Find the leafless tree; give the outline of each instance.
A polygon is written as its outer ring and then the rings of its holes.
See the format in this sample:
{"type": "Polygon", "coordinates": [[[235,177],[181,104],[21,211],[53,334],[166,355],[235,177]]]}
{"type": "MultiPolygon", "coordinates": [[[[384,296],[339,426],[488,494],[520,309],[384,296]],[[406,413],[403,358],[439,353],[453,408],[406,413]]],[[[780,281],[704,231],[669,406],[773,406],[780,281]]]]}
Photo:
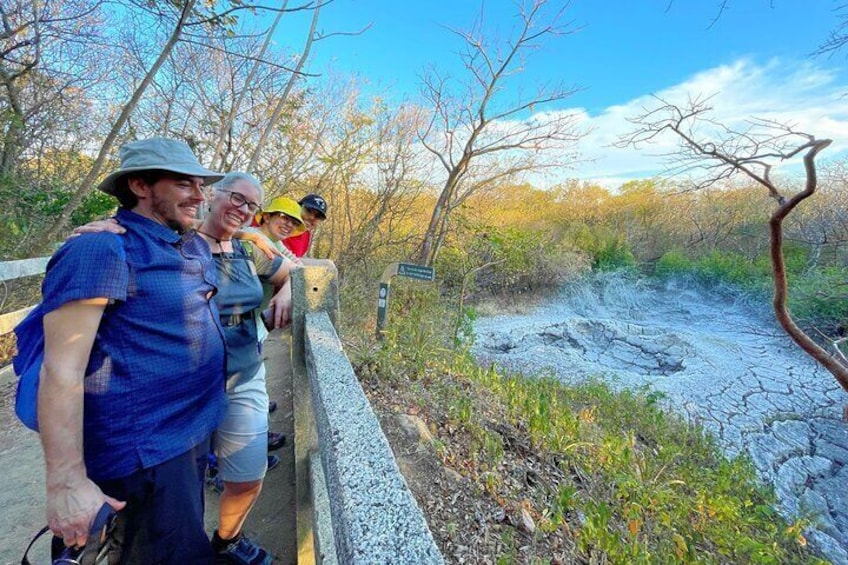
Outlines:
{"type": "Polygon", "coordinates": [[[262,151],[270,133],[278,124],[289,96],[304,66],[308,60],[312,46],[316,38],[316,29],[320,13],[321,6],[320,4],[313,9],[313,15],[303,50],[293,71],[285,87],[279,96],[270,117],[263,123],[259,141],[255,146],[248,163],[246,170],[255,171],[262,151]]]}
{"type": "Polygon", "coordinates": [[[667,155],[675,164],[672,169],[677,173],[687,172],[694,175],[696,186],[707,187],[719,181],[742,175],[764,188],[777,205],[769,218],[769,248],[774,286],[773,307],[778,321],[793,340],[809,355],[827,369],[844,389],[848,391],[848,361],[839,349],[839,342],[834,342],[833,354],[821,346],[797,325],[787,307],[788,289],[783,247],[784,241],[784,220],[804,201],[815,193],[818,185],[816,157],[832,143],[830,139],[818,139],[813,135],[797,130],[795,126],[766,119],[751,119],[744,128],[732,128],[710,119],[711,108],[708,99],[690,99],[686,105],[679,105],[657,98],[658,105],[632,120],[636,127],[635,131],[620,140],[619,145],[639,148],[669,133],[676,135],[679,142],[677,150],[667,155]],[[805,175],[803,187],[793,192],[773,181],[772,172],[775,164],[796,158],[802,158],[805,175]]]}
{"type": "Polygon", "coordinates": [[[196,0],[186,0],[182,5],[177,7],[177,17],[170,35],[161,50],[158,56],[124,105],[120,114],[113,124],[100,148],[92,166],[88,173],[83,179],[68,203],[57,217],[54,222],[43,234],[36,246],[35,252],[41,252],[48,248],[69,222],[72,214],[79,206],[95,184],[111,151],[115,141],[148,87],[171,53],[193,12],[196,0]]]}
{"type": "Polygon", "coordinates": [[[506,88],[508,81],[518,82],[528,56],[546,41],[574,31],[569,24],[559,23],[569,3],[550,0],[533,0],[519,5],[519,23],[513,37],[498,42],[484,26],[482,15],[470,31],[452,31],[462,40],[463,48],[459,55],[464,68],[465,80],[458,83],[432,69],[423,78],[423,93],[432,113],[429,121],[419,132],[419,140],[438,162],[444,178],[418,253],[419,263],[431,266],[448,232],[450,213],[471,195],[501,183],[508,182],[529,171],[539,172],[546,167],[563,167],[573,163],[576,142],[582,137],[575,115],[556,111],[555,105],[575,93],[575,88],[544,85],[529,94],[522,92],[514,97],[507,94],[506,88]],[[554,111],[534,114],[542,109],[554,111]]]}
{"type": "Polygon", "coordinates": [[[211,162],[213,167],[222,167],[226,159],[224,152],[225,145],[231,146],[233,125],[246,95],[248,86],[253,85],[257,74],[262,67],[262,61],[285,11],[289,0],[282,0],[280,9],[266,34],[265,39],[257,53],[257,58],[252,66],[245,82],[244,88],[237,92],[225,119],[222,119],[215,139],[216,144],[213,152],[211,162]]]}
{"type": "MultiPolygon", "coordinates": [[[[38,240],[33,251],[42,252],[48,248],[70,221],[71,216],[94,187],[115,144],[146,92],[170,57],[179,42],[201,46],[214,51],[217,45],[209,39],[222,35],[234,35],[238,25],[240,15],[262,12],[277,13],[281,8],[247,0],[225,0],[202,2],[195,0],[176,0],[172,2],[150,2],[146,0],[124,0],[130,10],[146,15],[151,26],[162,26],[168,29],[167,36],[149,62],[142,77],[135,79],[131,84],[132,89],[105,137],[90,170],[73,192],[69,201],[38,240]]],[[[241,55],[247,58],[257,59],[248,54],[241,55]]],[[[227,52],[226,47],[217,49],[227,52]]],[[[268,60],[267,64],[276,64],[268,60]]]]}
{"type": "Polygon", "coordinates": [[[316,31],[322,6],[329,4],[332,0],[326,0],[308,6],[312,11],[311,24],[305,40],[303,49],[292,72],[285,86],[277,97],[270,116],[263,121],[258,142],[256,142],[245,170],[257,173],[260,159],[265,148],[266,143],[273,130],[277,128],[292,95],[299,80],[310,75],[303,70],[309,60],[312,49],[316,42],[335,36],[354,36],[366,32],[369,26],[359,30],[350,32],[339,31],[331,33],[320,33],[316,31]]]}
{"type": "Polygon", "coordinates": [[[403,104],[396,112],[377,107],[374,118],[367,123],[367,138],[373,140],[369,144],[365,170],[360,172],[355,182],[344,183],[340,186],[344,195],[343,203],[356,202],[356,206],[345,206],[344,229],[346,235],[337,255],[340,273],[356,263],[367,261],[375,256],[375,250],[382,248],[404,248],[409,242],[410,234],[408,230],[399,228],[411,218],[415,199],[422,191],[427,183],[427,168],[415,146],[415,135],[421,119],[421,109],[403,104]]]}
{"type": "Polygon", "coordinates": [[[839,4],[832,9],[836,12],[839,20],[835,28],[829,34],[827,38],[813,53],[815,55],[831,55],[848,45],[848,4],[839,4]]]}
{"type": "Polygon", "coordinates": [[[14,171],[26,150],[50,137],[61,139],[74,133],[74,124],[82,123],[75,111],[79,110],[79,92],[98,82],[99,72],[95,67],[100,45],[101,12],[102,0],[37,1],[33,0],[0,1],[0,172],[8,174],[14,171]],[[49,123],[53,130],[46,132],[49,123]]]}

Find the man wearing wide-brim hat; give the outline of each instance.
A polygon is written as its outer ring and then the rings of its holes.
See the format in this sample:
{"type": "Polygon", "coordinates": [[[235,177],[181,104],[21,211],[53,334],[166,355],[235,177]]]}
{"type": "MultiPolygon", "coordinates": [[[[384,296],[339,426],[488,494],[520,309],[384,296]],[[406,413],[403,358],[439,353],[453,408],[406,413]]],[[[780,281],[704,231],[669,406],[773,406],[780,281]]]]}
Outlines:
{"type": "Polygon", "coordinates": [[[104,502],[119,511],[125,525],[122,563],[214,563],[214,557],[203,526],[203,473],[211,434],[217,426],[225,408],[224,379],[224,344],[217,310],[211,298],[215,290],[215,274],[208,245],[190,228],[203,201],[202,186],[224,176],[202,167],[185,142],[156,138],[132,142],[120,148],[121,168],[106,177],[98,189],[115,196],[121,204],[116,217],[127,233],[86,233],[65,243],[49,262],[43,286],[44,357],[39,396],[39,424],[47,468],[47,515],[51,531],[69,546],[86,544],[88,526],[104,502]]]}

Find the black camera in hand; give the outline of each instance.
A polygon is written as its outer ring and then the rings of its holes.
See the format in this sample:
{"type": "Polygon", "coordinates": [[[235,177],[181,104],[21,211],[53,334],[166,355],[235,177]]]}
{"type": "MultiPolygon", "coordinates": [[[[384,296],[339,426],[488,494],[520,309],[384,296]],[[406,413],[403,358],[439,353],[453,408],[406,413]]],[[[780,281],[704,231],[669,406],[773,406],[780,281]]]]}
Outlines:
{"type": "MultiPolygon", "coordinates": [[[[120,556],[120,543],[117,537],[117,513],[108,503],[104,503],[93,520],[90,528],[86,545],[82,547],[55,547],[62,542],[59,538],[54,538],[53,555],[59,554],[52,561],[52,565],[97,565],[111,563],[117,563],[120,556]]],[[[35,542],[43,535],[48,532],[49,528],[45,527],[31,540],[22,558],[21,565],[32,565],[27,555],[35,542]]]]}

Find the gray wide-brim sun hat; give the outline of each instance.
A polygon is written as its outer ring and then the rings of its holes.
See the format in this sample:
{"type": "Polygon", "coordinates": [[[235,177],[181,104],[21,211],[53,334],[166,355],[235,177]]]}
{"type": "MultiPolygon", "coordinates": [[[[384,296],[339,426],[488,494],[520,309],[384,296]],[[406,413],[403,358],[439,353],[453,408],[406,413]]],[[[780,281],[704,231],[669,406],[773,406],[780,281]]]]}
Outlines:
{"type": "Polygon", "coordinates": [[[121,159],[121,169],[110,174],[98,185],[98,189],[108,194],[115,195],[116,181],[122,177],[131,173],[149,170],[162,170],[195,177],[202,177],[205,185],[223,179],[225,174],[207,169],[200,165],[199,161],[190,148],[185,142],[166,138],[151,138],[128,143],[121,147],[119,154],[121,159]]]}

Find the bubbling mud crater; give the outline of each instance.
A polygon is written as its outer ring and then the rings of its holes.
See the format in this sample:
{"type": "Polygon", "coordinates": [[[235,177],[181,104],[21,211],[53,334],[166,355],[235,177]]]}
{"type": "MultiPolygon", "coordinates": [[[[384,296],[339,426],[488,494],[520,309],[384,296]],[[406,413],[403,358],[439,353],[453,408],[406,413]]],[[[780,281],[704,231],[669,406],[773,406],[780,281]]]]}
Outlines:
{"type": "Polygon", "coordinates": [[[777,324],[766,300],[747,300],[734,292],[702,288],[688,281],[651,282],[631,276],[606,273],[567,286],[543,306],[525,315],[503,315],[481,318],[475,325],[476,342],[472,350],[481,362],[529,375],[541,373],[571,384],[598,377],[614,388],[647,388],[665,394],[666,405],[705,427],[731,456],[746,451],[763,480],[773,483],[778,499],[778,509],[789,521],[801,515],[813,518],[805,537],[826,557],[837,564],[848,565],[848,428],[840,417],[848,397],[832,376],[801,351],[777,324]]]}

